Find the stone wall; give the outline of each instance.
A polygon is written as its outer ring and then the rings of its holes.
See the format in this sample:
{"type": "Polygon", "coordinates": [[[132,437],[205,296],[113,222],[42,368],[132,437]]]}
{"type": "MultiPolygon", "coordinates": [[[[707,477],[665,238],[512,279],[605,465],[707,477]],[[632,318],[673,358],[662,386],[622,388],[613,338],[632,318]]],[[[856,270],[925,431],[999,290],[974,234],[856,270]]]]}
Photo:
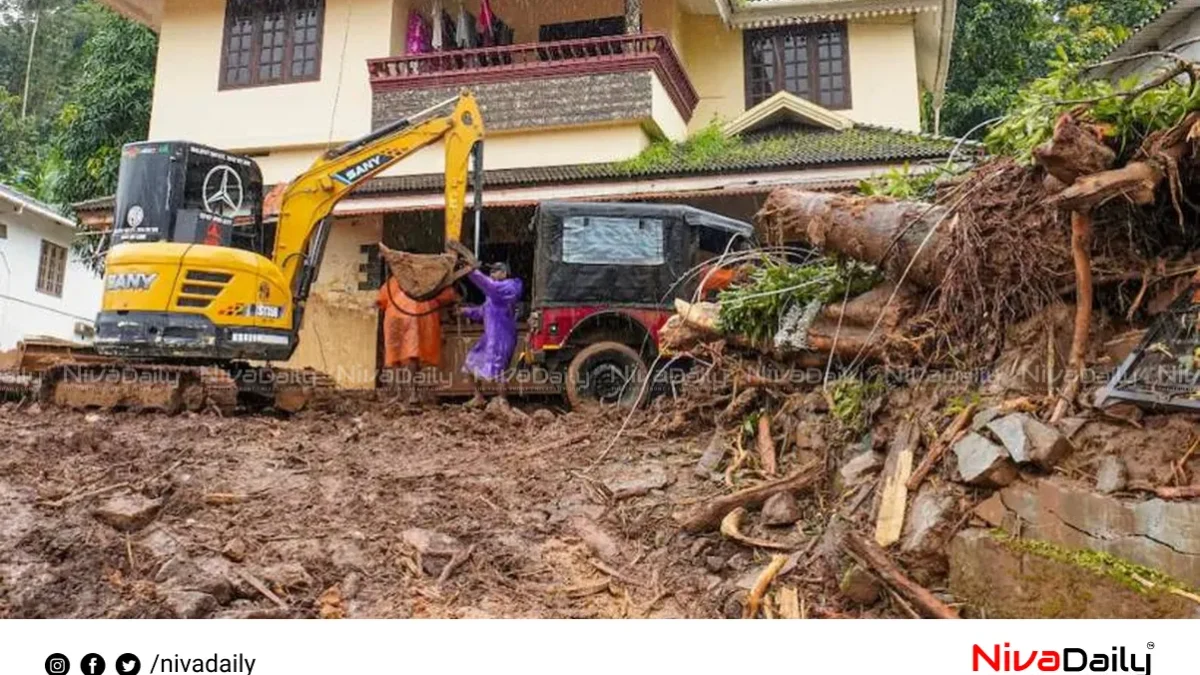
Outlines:
{"type": "MultiPolygon", "coordinates": [[[[652,116],[652,73],[648,70],[641,72],[623,72],[538,78],[478,84],[471,87],[480,104],[486,131],[564,127],[648,119],[652,116]]],[[[373,97],[372,124],[374,128],[423,110],[434,104],[458,96],[460,86],[440,87],[396,89],[376,92],[373,97]]]]}

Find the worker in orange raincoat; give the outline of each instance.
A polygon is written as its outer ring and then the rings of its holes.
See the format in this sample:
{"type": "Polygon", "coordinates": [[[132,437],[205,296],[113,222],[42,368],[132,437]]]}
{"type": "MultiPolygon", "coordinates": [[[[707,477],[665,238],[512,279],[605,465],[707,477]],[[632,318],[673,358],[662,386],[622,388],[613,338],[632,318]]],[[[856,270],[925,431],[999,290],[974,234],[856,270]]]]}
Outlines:
{"type": "Polygon", "coordinates": [[[417,376],[422,364],[435,367],[440,366],[442,341],[440,310],[459,300],[453,289],[447,288],[434,298],[426,301],[416,301],[403,292],[395,278],[390,278],[379,290],[377,304],[384,312],[383,325],[384,347],[384,368],[406,368],[410,402],[417,402],[417,376]]]}

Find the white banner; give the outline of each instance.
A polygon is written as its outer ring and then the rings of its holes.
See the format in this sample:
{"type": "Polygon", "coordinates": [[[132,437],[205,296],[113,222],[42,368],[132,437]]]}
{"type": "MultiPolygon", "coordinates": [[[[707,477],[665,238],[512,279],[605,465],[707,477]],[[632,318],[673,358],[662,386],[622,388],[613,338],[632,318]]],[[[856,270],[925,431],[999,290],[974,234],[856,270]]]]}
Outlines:
{"type": "Polygon", "coordinates": [[[6,649],[0,673],[20,675],[171,675],[178,673],[232,673],[244,675],[285,675],[315,673],[519,673],[529,675],[718,673],[722,675],[804,673],[911,673],[924,675],[1017,672],[1186,674],[1200,671],[1192,641],[1197,624],[1186,621],[855,621],[849,620],[759,621],[365,620],[322,621],[10,620],[0,622],[0,642],[6,649]]]}

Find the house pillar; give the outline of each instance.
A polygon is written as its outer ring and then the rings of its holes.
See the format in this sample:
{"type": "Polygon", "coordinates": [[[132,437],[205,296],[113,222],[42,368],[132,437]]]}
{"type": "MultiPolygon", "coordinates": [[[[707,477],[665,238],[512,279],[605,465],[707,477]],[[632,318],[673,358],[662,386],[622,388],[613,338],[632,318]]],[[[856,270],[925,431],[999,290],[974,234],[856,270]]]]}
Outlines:
{"type": "Polygon", "coordinates": [[[642,0],[625,0],[625,8],[626,34],[638,34],[642,32],[642,0]]]}

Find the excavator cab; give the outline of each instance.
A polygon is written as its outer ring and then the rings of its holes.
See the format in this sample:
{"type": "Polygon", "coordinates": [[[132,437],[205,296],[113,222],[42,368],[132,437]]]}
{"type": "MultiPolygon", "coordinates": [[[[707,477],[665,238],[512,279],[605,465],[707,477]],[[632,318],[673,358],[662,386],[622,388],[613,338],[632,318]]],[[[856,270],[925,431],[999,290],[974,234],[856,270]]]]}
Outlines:
{"type": "Polygon", "coordinates": [[[237,248],[269,256],[271,242],[264,235],[262,217],[263,182],[259,166],[249,158],[195,143],[174,141],[130,143],[124,147],[120,165],[114,217],[113,244],[161,242],[191,243],[237,248]]]}

